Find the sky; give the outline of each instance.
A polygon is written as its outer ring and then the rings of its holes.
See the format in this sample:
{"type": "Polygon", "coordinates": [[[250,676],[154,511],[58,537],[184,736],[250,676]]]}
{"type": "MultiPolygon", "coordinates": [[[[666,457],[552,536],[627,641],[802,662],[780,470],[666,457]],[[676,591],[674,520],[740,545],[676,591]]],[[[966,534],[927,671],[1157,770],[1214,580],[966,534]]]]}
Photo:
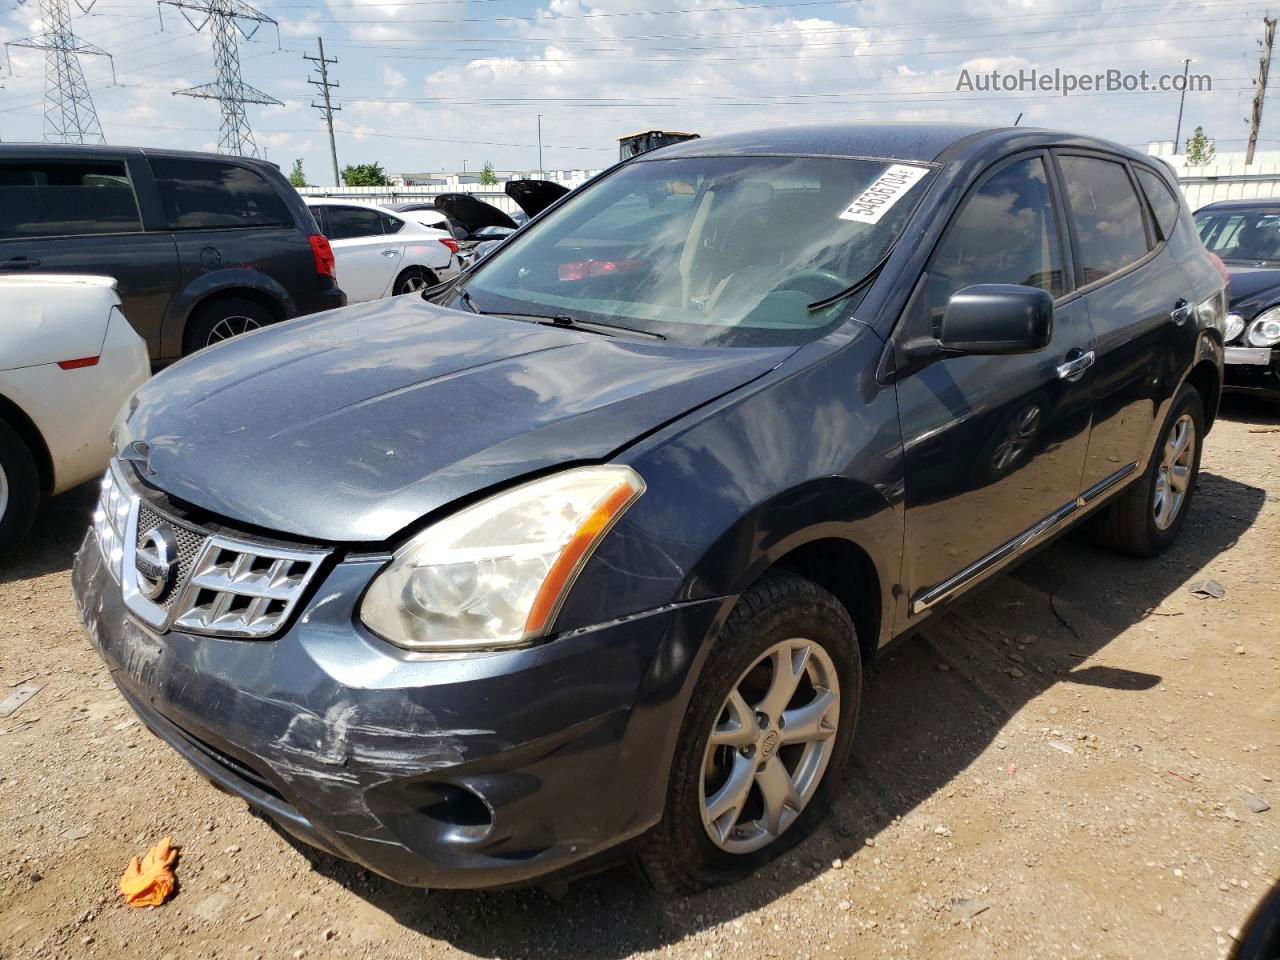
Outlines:
{"type": "MultiPolygon", "coordinates": [[[[617,158],[617,137],[645,129],[675,129],[710,134],[787,124],[865,119],[939,120],[1028,125],[1084,132],[1136,146],[1174,137],[1179,97],[1175,92],[1090,92],[1064,97],[1054,92],[957,90],[959,76],[1027,68],[1088,74],[1109,70],[1180,75],[1187,57],[1193,72],[1211,75],[1213,90],[1187,93],[1182,139],[1200,124],[1223,152],[1243,149],[1266,6],[1237,0],[1043,0],[775,0],[260,0],[257,9],[273,20],[240,44],[242,80],[284,101],[281,107],[248,106],[249,120],[261,152],[287,170],[300,157],[310,183],[332,183],[327,137],[309,83],[317,37],[323,37],[335,82],[339,163],[381,163],[389,172],[477,169],[487,161],[499,169],[537,170],[538,115],[541,114],[543,168],[601,168],[617,158]]],[[[209,26],[198,32],[179,10],[147,0],[98,0],[86,14],[71,0],[76,35],[112,54],[114,67],[102,57],[81,58],[108,143],[216,150],[220,117],[216,102],[173,96],[171,92],[215,79],[209,26]]],[[[0,140],[42,140],[43,53],[11,47],[0,78],[0,140]]],[[[39,0],[0,0],[0,34],[10,42],[41,31],[39,0]]],[[[1260,149],[1280,149],[1280,97],[1264,116],[1260,149]]]]}

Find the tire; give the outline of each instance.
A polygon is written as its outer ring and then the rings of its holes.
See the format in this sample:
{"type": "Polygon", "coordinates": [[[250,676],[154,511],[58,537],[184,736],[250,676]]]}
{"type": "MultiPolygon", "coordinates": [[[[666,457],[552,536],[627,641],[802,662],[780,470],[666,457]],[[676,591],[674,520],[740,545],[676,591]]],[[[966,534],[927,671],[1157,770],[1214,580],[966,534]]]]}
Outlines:
{"type": "Polygon", "coordinates": [[[183,355],[185,356],[205,347],[245,332],[272,324],[278,319],[270,310],[256,301],[240,297],[220,297],[198,307],[189,318],[183,337],[183,355]]]}
{"type": "Polygon", "coordinates": [[[6,422],[0,420],[0,557],[9,553],[23,540],[33,521],[39,502],[39,477],[34,460],[24,441],[6,422]]]}
{"type": "Polygon", "coordinates": [[[667,894],[687,894],[736,880],[760,868],[804,839],[821,819],[842,779],[851,747],[861,694],[861,665],[855,629],[845,609],[830,593],[803,577],[787,574],[766,577],[744,593],[731,613],[697,681],[676,746],[662,821],[644,839],[637,854],[641,871],[656,889],[667,894]],[[803,643],[809,648],[797,689],[787,703],[793,707],[761,727],[756,718],[777,710],[766,694],[772,689],[774,654],[790,652],[792,666],[804,655],[803,643]],[[826,679],[834,677],[837,699],[819,714],[811,710],[810,732],[823,728],[822,739],[794,744],[779,743],[781,716],[792,715],[794,732],[797,708],[811,706],[833,689],[826,679]],[[799,812],[783,804],[772,805],[780,814],[772,831],[761,782],[772,783],[774,797],[791,790],[799,812]],[[713,726],[724,740],[740,735],[755,740],[754,744],[710,746],[713,726]],[[739,694],[738,707],[730,706],[730,693],[739,694]]]}
{"type": "MultiPolygon", "coordinates": [[[[1188,514],[1197,482],[1204,435],[1204,406],[1199,391],[1185,384],[1176,396],[1160,433],[1146,472],[1102,511],[1094,523],[1095,540],[1109,549],[1139,557],[1153,557],[1164,551],[1174,542],[1188,514]],[[1166,512],[1162,521],[1157,492],[1162,486],[1167,498],[1172,498],[1178,491],[1164,481],[1172,475],[1166,470],[1167,450],[1184,422],[1190,424],[1191,433],[1187,455],[1176,458],[1176,466],[1189,468],[1182,475],[1183,488],[1171,515],[1166,512]]],[[[1165,511],[1169,509],[1170,500],[1165,499],[1165,511]]]]}
{"type": "Polygon", "coordinates": [[[415,266],[406,269],[397,277],[392,288],[392,297],[411,293],[418,293],[439,283],[438,279],[432,271],[423,267],[415,266]]]}

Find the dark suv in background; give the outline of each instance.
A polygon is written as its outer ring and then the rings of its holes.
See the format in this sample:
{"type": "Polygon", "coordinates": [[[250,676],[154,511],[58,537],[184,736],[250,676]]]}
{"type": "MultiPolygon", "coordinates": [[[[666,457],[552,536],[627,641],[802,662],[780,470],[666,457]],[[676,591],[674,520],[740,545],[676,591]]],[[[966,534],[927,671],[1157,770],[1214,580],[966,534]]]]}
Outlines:
{"type": "Polygon", "coordinates": [[[336,284],[333,255],[306,206],[273,164],[240,157],[123,147],[68,145],[0,144],[0,270],[103,274],[116,278],[126,317],[146,340],[153,361],[171,361],[211,343],[273,322],[345,305],[345,296],[336,284]]]}

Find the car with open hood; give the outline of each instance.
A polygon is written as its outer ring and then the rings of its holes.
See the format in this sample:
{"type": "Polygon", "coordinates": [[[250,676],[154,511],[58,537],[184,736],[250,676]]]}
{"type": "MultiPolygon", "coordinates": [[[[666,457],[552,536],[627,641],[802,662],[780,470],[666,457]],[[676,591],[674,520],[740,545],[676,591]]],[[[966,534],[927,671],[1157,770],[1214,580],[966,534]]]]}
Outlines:
{"type": "Polygon", "coordinates": [[[455,233],[465,254],[483,245],[490,250],[548,207],[569,192],[569,188],[556,182],[543,180],[513,180],[506,183],[503,190],[520,208],[520,213],[512,214],[470,193],[456,193],[442,194],[434,198],[434,207],[456,225],[455,233]]]}
{"type": "Polygon", "coordinates": [[[1167,168],[1115,143],[1034,129],[912,123],[783,128],[689,141],[622,163],[550,208],[456,280],[423,294],[363,304],[237,338],[186,360],[141,389],[114,426],[114,455],[72,576],[79,615],[127,703],[206,778],[246,800],[295,837],[403,883],[429,887],[489,887],[576,876],[631,856],[658,889],[689,892],[751,873],[813,831],[836,790],[861,788],[846,770],[861,700],[863,663],[1078,522],[1092,521],[1103,543],[1145,557],[1172,544],[1191,508],[1202,443],[1216,413],[1222,369],[1225,287],[1184,210],[1162,220],[1158,190],[1175,197],[1167,168]]]}
{"type": "Polygon", "coordinates": [[[1220,201],[1199,209],[1195,215],[1196,226],[1206,247],[1223,261],[1230,276],[1225,360],[1226,364],[1225,388],[1230,391],[1254,394],[1280,404],[1280,199],[1220,201]]]}

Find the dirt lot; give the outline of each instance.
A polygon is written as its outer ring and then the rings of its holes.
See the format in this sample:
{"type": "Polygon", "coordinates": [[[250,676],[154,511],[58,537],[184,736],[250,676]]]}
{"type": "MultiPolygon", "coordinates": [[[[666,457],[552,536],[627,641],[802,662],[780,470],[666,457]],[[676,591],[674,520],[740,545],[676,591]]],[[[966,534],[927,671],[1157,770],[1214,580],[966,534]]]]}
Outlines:
{"type": "Polygon", "coordinates": [[[1280,429],[1268,409],[1235,402],[1210,438],[1195,507],[1176,549],[1155,562],[1136,562],[1101,553],[1077,537],[1055,545],[871,668],[854,764],[834,818],[793,855],[746,883],[685,901],[662,900],[623,869],[574,884],[567,892],[432,893],[402,888],[343,863],[290,845],[236,800],[216,791],[134,720],[79,630],[69,595],[69,562],[85,523],[93,491],[80,490],[49,505],[24,556],[0,571],[0,700],[23,681],[45,686],[0,727],[0,957],[581,957],[949,957],[1217,957],[1229,950],[1232,931],[1280,874],[1280,429]],[[117,905],[115,884],[127,860],[167,834],[182,846],[179,894],[161,909],[133,911],[117,905]],[[1188,586],[1209,577],[1226,586],[1223,599],[1198,599],[1188,586]]]}

